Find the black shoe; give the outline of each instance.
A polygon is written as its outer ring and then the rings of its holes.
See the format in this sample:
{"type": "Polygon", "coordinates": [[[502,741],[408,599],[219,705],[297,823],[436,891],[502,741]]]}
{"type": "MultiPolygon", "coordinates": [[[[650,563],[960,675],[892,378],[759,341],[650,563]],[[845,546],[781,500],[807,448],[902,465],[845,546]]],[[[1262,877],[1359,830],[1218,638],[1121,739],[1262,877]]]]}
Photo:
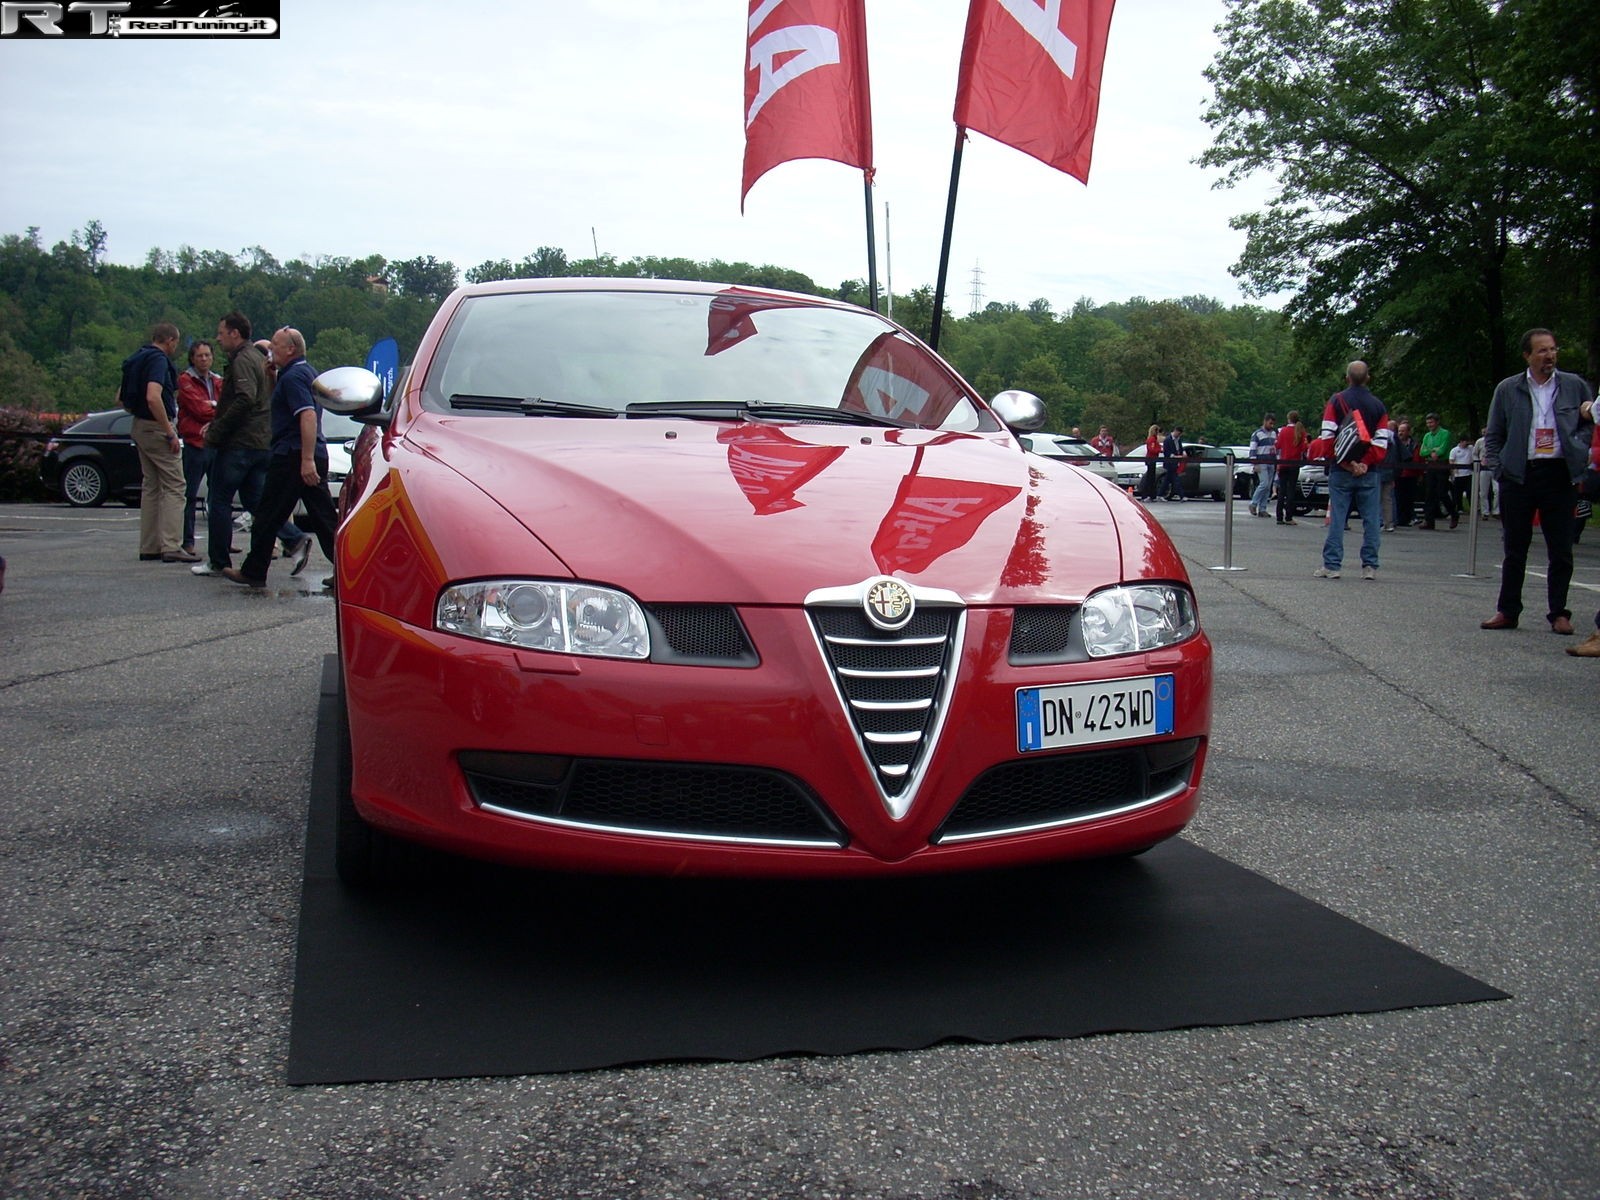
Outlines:
{"type": "Polygon", "coordinates": [[[285,558],[293,557],[295,561],[290,573],[293,576],[298,576],[306,567],[314,541],[313,537],[308,534],[303,536],[295,546],[285,551],[285,558]]]}
{"type": "Polygon", "coordinates": [[[154,554],[149,554],[141,553],[138,560],[142,562],[153,561],[160,561],[163,557],[160,553],[154,554]]]}

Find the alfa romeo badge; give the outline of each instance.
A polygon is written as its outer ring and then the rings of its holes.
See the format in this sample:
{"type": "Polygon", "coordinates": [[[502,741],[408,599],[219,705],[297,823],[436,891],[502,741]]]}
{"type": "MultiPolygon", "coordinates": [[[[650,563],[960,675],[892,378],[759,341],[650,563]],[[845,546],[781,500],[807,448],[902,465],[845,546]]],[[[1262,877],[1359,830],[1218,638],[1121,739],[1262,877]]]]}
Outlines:
{"type": "Polygon", "coordinates": [[[886,576],[868,582],[863,598],[863,609],[869,621],[877,628],[887,631],[900,630],[909,622],[915,611],[915,601],[909,588],[898,580],[886,576]]]}

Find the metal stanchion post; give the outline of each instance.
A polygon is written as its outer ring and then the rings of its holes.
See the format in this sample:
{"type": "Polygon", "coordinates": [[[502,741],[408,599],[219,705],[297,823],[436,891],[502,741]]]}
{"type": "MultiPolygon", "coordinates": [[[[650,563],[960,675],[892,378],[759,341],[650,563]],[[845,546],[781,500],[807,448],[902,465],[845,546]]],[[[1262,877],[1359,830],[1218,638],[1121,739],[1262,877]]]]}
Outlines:
{"type": "Polygon", "coordinates": [[[1471,484],[1471,504],[1468,528],[1468,559],[1466,571],[1456,574],[1452,577],[1475,578],[1476,550],[1479,525],[1480,495],[1479,485],[1482,463],[1474,460],[1472,467],[1471,484]]]}
{"type": "Polygon", "coordinates": [[[1222,565],[1209,568],[1216,571],[1242,571],[1248,568],[1234,566],[1232,562],[1232,549],[1234,502],[1234,476],[1235,458],[1231,451],[1226,451],[1225,456],[1225,475],[1226,479],[1225,494],[1223,555],[1224,561],[1222,565]]]}

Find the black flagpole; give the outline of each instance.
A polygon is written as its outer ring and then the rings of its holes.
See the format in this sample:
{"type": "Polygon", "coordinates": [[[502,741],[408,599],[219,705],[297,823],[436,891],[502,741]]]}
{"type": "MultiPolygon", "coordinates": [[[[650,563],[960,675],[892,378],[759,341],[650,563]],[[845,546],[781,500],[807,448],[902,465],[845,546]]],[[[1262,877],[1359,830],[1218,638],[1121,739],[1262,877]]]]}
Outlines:
{"type": "Polygon", "coordinates": [[[869,306],[874,312],[878,311],[878,290],[876,266],[875,234],[871,172],[864,172],[865,215],[866,219],[866,240],[868,264],[869,306]]]}
{"type": "Polygon", "coordinates": [[[956,131],[942,245],[934,298],[929,344],[932,349],[937,350],[940,336],[944,295],[953,230],[953,223],[963,147],[966,130],[958,124],[956,131]]]}

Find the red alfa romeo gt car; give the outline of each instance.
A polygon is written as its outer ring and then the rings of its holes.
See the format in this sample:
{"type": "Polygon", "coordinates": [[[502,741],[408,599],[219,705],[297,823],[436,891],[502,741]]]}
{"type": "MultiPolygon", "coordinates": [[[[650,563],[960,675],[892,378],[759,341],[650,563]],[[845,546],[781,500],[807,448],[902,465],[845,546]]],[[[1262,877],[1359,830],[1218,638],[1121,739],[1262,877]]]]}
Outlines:
{"type": "Polygon", "coordinates": [[[700,283],[554,279],[464,286],[441,305],[406,377],[355,447],[338,536],[337,599],[342,703],[339,871],[350,882],[381,879],[405,842],[527,867],[704,875],[880,876],[1137,853],[1181,831],[1196,810],[1211,716],[1211,652],[1184,567],[1163,530],[1114,485],[1024,451],[1009,428],[1038,428],[1044,408],[1027,393],[1003,393],[991,406],[919,340],[872,311],[815,297],[700,283]]]}

